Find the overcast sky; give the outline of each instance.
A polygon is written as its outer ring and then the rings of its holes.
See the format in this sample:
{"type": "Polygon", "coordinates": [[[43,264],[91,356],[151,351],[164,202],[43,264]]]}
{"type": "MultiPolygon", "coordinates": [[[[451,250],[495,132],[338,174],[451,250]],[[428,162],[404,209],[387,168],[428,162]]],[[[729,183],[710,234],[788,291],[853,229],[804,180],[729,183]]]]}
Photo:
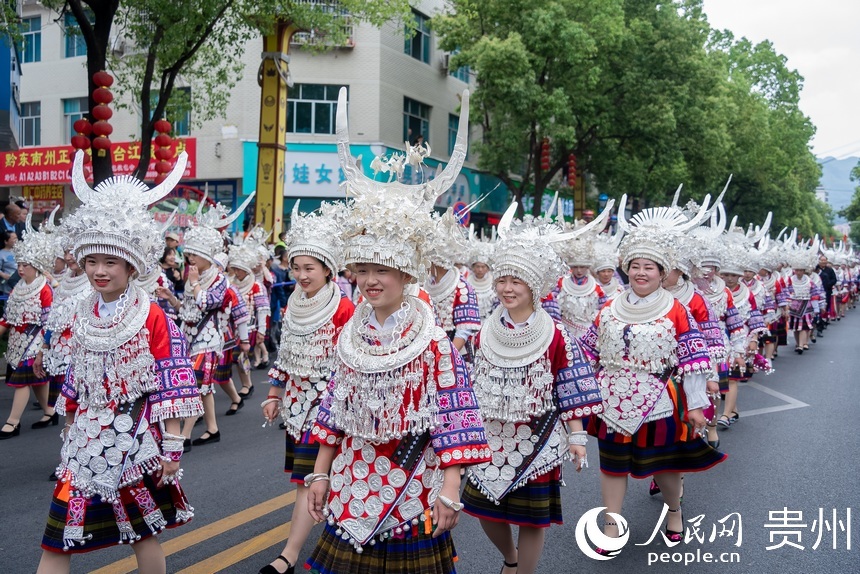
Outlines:
{"type": "Polygon", "coordinates": [[[860,75],[860,2],[852,0],[703,0],[711,27],[731,30],[738,38],[744,36],[756,43],[767,39],[773,42],[776,51],[787,57],[789,68],[798,70],[805,80],[800,105],[803,112],[811,118],[818,129],[812,145],[817,156],[860,156],[860,75]]]}

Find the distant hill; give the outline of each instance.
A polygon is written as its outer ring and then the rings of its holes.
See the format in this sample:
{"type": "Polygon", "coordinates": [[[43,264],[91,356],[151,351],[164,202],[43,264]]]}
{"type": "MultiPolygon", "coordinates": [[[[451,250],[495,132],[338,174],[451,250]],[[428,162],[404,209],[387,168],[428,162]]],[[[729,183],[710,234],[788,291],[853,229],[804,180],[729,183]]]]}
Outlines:
{"type": "MultiPolygon", "coordinates": [[[[817,158],[822,166],[822,174],[819,185],[828,191],[828,203],[833,207],[834,211],[838,211],[849,204],[853,195],[855,188],[860,182],[851,182],[850,177],[851,170],[858,164],[859,157],[851,157],[840,159],[836,159],[832,157],[817,158]]],[[[840,223],[846,221],[842,218],[837,217],[834,223],[840,223]]]]}

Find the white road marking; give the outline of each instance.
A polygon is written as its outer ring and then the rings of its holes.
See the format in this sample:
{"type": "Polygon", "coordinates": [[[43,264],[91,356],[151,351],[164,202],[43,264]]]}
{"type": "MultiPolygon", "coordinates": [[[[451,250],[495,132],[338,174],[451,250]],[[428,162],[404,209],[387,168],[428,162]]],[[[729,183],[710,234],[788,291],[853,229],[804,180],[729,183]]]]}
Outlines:
{"type": "Polygon", "coordinates": [[[752,416],[760,415],[806,407],[809,407],[810,405],[758,383],[749,380],[745,385],[756,389],[764,393],[784,401],[786,404],[746,411],[743,411],[742,416],[745,418],[752,416]]]}

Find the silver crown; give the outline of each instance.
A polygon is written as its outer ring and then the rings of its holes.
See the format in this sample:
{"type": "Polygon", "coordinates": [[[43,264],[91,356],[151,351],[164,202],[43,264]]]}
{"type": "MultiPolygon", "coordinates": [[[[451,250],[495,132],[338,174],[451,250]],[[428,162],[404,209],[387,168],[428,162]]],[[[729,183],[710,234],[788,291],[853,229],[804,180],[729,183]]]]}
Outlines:
{"type": "Polygon", "coordinates": [[[203,209],[206,202],[206,196],[201,200],[197,213],[197,223],[184,233],[184,252],[199,256],[215,264],[215,256],[225,251],[223,230],[237,219],[245,210],[255,196],[257,191],[253,191],[238,209],[231,214],[228,208],[219,203],[209,209],[204,214],[203,209]]]}
{"type": "Polygon", "coordinates": [[[76,154],[72,172],[72,187],[82,204],[69,219],[68,226],[69,234],[74,238],[73,255],[81,266],[85,257],[92,254],[100,254],[116,256],[128,261],[141,275],[156,264],[164,249],[164,241],[161,230],[148,210],[148,206],[167,196],[183,176],[188,154],[181,153],[174,168],[165,180],[151,189],[143,182],[130,176],[112,177],[91,188],[84,177],[83,168],[84,152],[79,150],[76,154]]]}
{"type": "Polygon", "coordinates": [[[57,227],[54,223],[54,218],[59,206],[57,206],[51,213],[48,219],[37,230],[32,227],[32,213],[27,214],[24,236],[13,246],[13,254],[16,262],[28,264],[32,266],[42,273],[51,272],[56,258],[64,256],[59,249],[58,236],[56,232],[57,227]]]}
{"type": "Polygon", "coordinates": [[[344,252],[343,230],[345,225],[346,211],[345,205],[341,203],[323,203],[317,211],[303,215],[299,215],[299,201],[297,200],[294,206],[290,223],[290,228],[285,239],[290,261],[297,256],[310,256],[319,259],[331,272],[333,278],[344,266],[343,262],[344,252]]]}

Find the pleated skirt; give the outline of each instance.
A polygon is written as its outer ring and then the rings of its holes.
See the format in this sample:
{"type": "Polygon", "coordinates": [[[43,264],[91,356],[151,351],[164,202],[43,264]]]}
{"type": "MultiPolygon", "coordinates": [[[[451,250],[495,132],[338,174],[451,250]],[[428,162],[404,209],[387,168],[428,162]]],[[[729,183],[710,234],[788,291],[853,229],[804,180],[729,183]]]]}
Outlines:
{"type": "Polygon", "coordinates": [[[415,527],[403,538],[390,538],[382,542],[377,540],[375,544],[364,546],[362,553],[357,553],[352,545],[336,533],[337,526],[327,524],[311,556],[305,566],[312,574],[455,574],[456,555],[450,531],[445,533],[434,539],[421,523],[415,527]]]}
{"type": "Polygon", "coordinates": [[[476,487],[471,482],[467,482],[462,498],[465,512],[480,519],[534,528],[546,528],[553,524],[562,524],[561,480],[560,469],[557,468],[534,479],[507,495],[496,504],[490,500],[476,487]]]}
{"type": "Polygon", "coordinates": [[[297,441],[289,433],[285,433],[286,438],[285,445],[284,473],[291,473],[290,482],[299,484],[303,484],[306,476],[313,473],[315,463],[319,449],[319,443],[314,443],[308,444],[307,442],[297,441]]]}
{"type": "MultiPolygon", "coordinates": [[[[68,509],[71,488],[69,484],[58,480],[52,497],[46,526],[41,545],[47,551],[62,553],[83,553],[120,544],[122,539],[113,505],[104,501],[98,496],[88,499],[85,504],[83,528],[84,536],[92,536],[83,546],[71,546],[68,550],[64,550],[64,529],[67,523],[68,509]]],[[[162,514],[166,522],[166,528],[178,527],[190,520],[193,511],[178,484],[157,488],[154,479],[147,474],[141,483],[149,492],[153,501],[162,514]]],[[[120,498],[122,506],[133,529],[141,540],[153,535],[138,505],[130,493],[130,486],[120,490],[120,498]]]]}
{"type": "Polygon", "coordinates": [[[589,417],[588,433],[598,439],[601,471],[607,474],[620,476],[629,475],[635,478],[646,478],[662,472],[678,472],[685,473],[705,471],[727,459],[727,455],[716,450],[694,432],[693,426],[682,420],[681,415],[686,410],[686,401],[683,391],[677,383],[670,379],[667,390],[675,408],[672,416],[643,424],[632,437],[610,431],[600,417],[589,417]]]}
{"type": "Polygon", "coordinates": [[[36,376],[33,370],[34,358],[20,362],[14,369],[11,365],[7,365],[6,378],[6,382],[7,386],[15,388],[37,386],[50,383],[50,375],[42,378],[36,376]]]}

